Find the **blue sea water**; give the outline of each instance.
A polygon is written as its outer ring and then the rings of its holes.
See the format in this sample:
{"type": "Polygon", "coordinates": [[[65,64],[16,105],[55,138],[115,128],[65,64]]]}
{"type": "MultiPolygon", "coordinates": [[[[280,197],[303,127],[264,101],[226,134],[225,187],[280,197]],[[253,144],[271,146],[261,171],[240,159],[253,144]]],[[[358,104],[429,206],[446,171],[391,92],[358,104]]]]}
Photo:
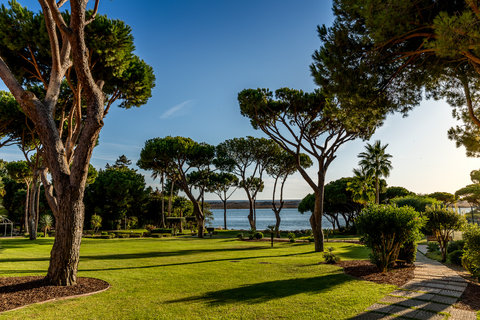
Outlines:
{"type": "MultiPolygon", "coordinates": [[[[296,208],[285,208],[280,212],[281,220],[280,229],[286,231],[311,229],[309,219],[311,215],[310,213],[301,214],[296,208]]],[[[248,209],[227,209],[227,229],[240,229],[249,230],[250,226],[247,218],[249,211],[248,209]]],[[[275,225],[275,216],[272,209],[256,209],[256,222],[257,230],[262,230],[266,229],[268,225],[275,225]]],[[[222,227],[223,229],[224,224],[223,209],[211,209],[213,216],[213,220],[208,223],[208,226],[217,228],[222,227]]],[[[323,229],[332,227],[330,223],[324,218],[322,222],[323,229]]]]}
{"type": "MultiPolygon", "coordinates": [[[[311,229],[309,219],[311,214],[309,213],[302,214],[295,208],[284,208],[281,212],[281,219],[280,229],[286,231],[311,229]]],[[[238,229],[249,230],[250,226],[247,218],[249,211],[248,209],[227,209],[227,229],[238,229]]],[[[256,219],[257,230],[262,230],[267,229],[267,225],[275,225],[275,216],[272,209],[257,209],[256,211],[257,221],[256,219]]],[[[224,224],[223,209],[211,209],[213,215],[213,219],[207,223],[207,226],[218,228],[223,228],[224,224]]],[[[331,229],[332,226],[328,220],[324,217],[322,221],[322,229],[331,229]]],[[[468,215],[470,212],[470,208],[459,208],[460,212],[468,215]]]]}

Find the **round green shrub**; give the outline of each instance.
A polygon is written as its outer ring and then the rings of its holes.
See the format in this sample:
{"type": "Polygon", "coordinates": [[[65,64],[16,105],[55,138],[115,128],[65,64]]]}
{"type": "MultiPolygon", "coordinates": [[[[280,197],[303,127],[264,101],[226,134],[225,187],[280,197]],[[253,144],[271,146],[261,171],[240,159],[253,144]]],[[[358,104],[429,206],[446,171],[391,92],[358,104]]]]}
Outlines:
{"type": "Polygon", "coordinates": [[[287,234],[287,238],[291,239],[289,240],[295,239],[295,237],[296,237],[294,233],[290,232],[287,234]]]}
{"type": "Polygon", "coordinates": [[[440,248],[439,243],[435,241],[431,241],[427,243],[427,251],[432,253],[437,252],[439,252],[440,248]]]}
{"type": "Polygon", "coordinates": [[[465,241],[463,240],[458,240],[454,241],[450,241],[447,247],[447,252],[450,253],[459,250],[463,251],[465,245],[465,241]]]}
{"type": "Polygon", "coordinates": [[[465,240],[464,253],[462,259],[462,263],[463,267],[469,271],[473,276],[479,278],[480,276],[480,226],[473,224],[468,224],[463,234],[463,239],[465,240]]]}
{"type": "Polygon", "coordinates": [[[238,233],[236,237],[240,240],[243,240],[244,236],[243,233],[238,233]]]}
{"type": "Polygon", "coordinates": [[[457,250],[450,252],[448,255],[448,261],[450,261],[450,263],[457,265],[462,265],[462,258],[464,251],[462,250],[457,250]]]}
{"type": "Polygon", "coordinates": [[[254,234],[254,238],[258,240],[263,238],[263,233],[261,232],[255,232],[254,234]]]}
{"type": "Polygon", "coordinates": [[[454,230],[461,230],[466,223],[465,217],[459,213],[457,211],[442,205],[433,205],[426,208],[424,215],[427,218],[426,229],[431,231],[431,233],[435,235],[436,239],[439,244],[443,263],[447,258],[447,245],[452,236],[454,230]]]}
{"type": "Polygon", "coordinates": [[[357,229],[362,236],[362,241],[372,250],[371,259],[383,273],[395,264],[402,246],[409,241],[417,241],[420,237],[420,229],[425,223],[425,219],[416,211],[411,207],[407,206],[403,207],[398,207],[394,205],[381,205],[371,204],[362,210],[356,220],[357,229]]]}
{"type": "Polygon", "coordinates": [[[326,252],[323,253],[323,256],[327,264],[335,264],[340,261],[340,258],[333,253],[334,248],[333,247],[329,247],[326,252]]]}

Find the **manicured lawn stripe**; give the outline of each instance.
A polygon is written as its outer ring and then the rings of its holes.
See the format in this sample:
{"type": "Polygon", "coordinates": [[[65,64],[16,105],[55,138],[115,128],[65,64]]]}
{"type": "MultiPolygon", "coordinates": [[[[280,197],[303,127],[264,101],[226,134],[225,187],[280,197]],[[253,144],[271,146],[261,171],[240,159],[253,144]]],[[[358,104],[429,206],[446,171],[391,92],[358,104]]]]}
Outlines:
{"type": "MultiPolygon", "coordinates": [[[[313,244],[276,243],[273,249],[268,242],[246,242],[229,238],[197,239],[189,237],[173,238],[155,239],[84,239],[82,244],[79,276],[94,277],[108,281],[112,287],[108,291],[88,297],[32,306],[20,310],[1,314],[0,319],[53,319],[57,318],[94,319],[182,319],[186,318],[217,319],[314,319],[346,319],[360,312],[392,290],[393,286],[376,284],[355,279],[344,274],[338,266],[319,264],[323,259],[321,254],[313,252],[313,244]]],[[[5,239],[0,241],[0,276],[44,275],[48,267],[49,253],[53,240],[49,238],[31,242],[26,239],[5,239]]],[[[328,243],[342,259],[364,259],[368,257],[368,250],[361,246],[347,243],[328,243]]]]}

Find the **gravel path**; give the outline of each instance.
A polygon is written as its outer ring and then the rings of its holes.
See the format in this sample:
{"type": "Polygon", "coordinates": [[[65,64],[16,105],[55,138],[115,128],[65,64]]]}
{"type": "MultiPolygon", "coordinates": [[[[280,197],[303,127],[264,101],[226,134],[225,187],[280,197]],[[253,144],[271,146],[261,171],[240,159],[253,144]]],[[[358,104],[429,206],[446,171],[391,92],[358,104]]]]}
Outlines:
{"type": "Polygon", "coordinates": [[[356,316],[350,319],[356,320],[385,319],[419,319],[444,320],[442,319],[455,320],[476,320],[476,312],[457,309],[452,306],[462,294],[467,286],[467,282],[458,273],[444,265],[425,256],[426,250],[426,246],[418,246],[416,266],[413,279],[397,290],[392,292],[380,301],[367,308],[367,311],[356,316]]]}

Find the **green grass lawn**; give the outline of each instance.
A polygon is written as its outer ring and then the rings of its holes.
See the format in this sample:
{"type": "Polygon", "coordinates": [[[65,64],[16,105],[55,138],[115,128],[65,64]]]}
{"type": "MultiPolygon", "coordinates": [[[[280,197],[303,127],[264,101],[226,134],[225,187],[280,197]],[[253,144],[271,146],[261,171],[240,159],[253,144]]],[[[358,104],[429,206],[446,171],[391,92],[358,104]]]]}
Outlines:
{"type": "MultiPolygon", "coordinates": [[[[105,292],[91,296],[31,306],[24,309],[1,314],[0,319],[184,319],[188,318],[221,319],[346,319],[362,311],[395,287],[388,285],[381,285],[355,279],[344,274],[340,267],[318,263],[323,260],[322,255],[313,252],[313,244],[276,243],[273,249],[268,242],[248,242],[227,238],[199,239],[190,237],[176,238],[154,238],[100,240],[96,239],[83,239],[78,276],[99,278],[110,282],[111,288],[105,292]]],[[[48,266],[49,254],[53,240],[49,238],[32,241],[17,239],[0,239],[0,276],[44,275],[48,266]]],[[[367,258],[369,252],[362,246],[345,243],[330,243],[342,259],[357,259],[367,258]]]]}

